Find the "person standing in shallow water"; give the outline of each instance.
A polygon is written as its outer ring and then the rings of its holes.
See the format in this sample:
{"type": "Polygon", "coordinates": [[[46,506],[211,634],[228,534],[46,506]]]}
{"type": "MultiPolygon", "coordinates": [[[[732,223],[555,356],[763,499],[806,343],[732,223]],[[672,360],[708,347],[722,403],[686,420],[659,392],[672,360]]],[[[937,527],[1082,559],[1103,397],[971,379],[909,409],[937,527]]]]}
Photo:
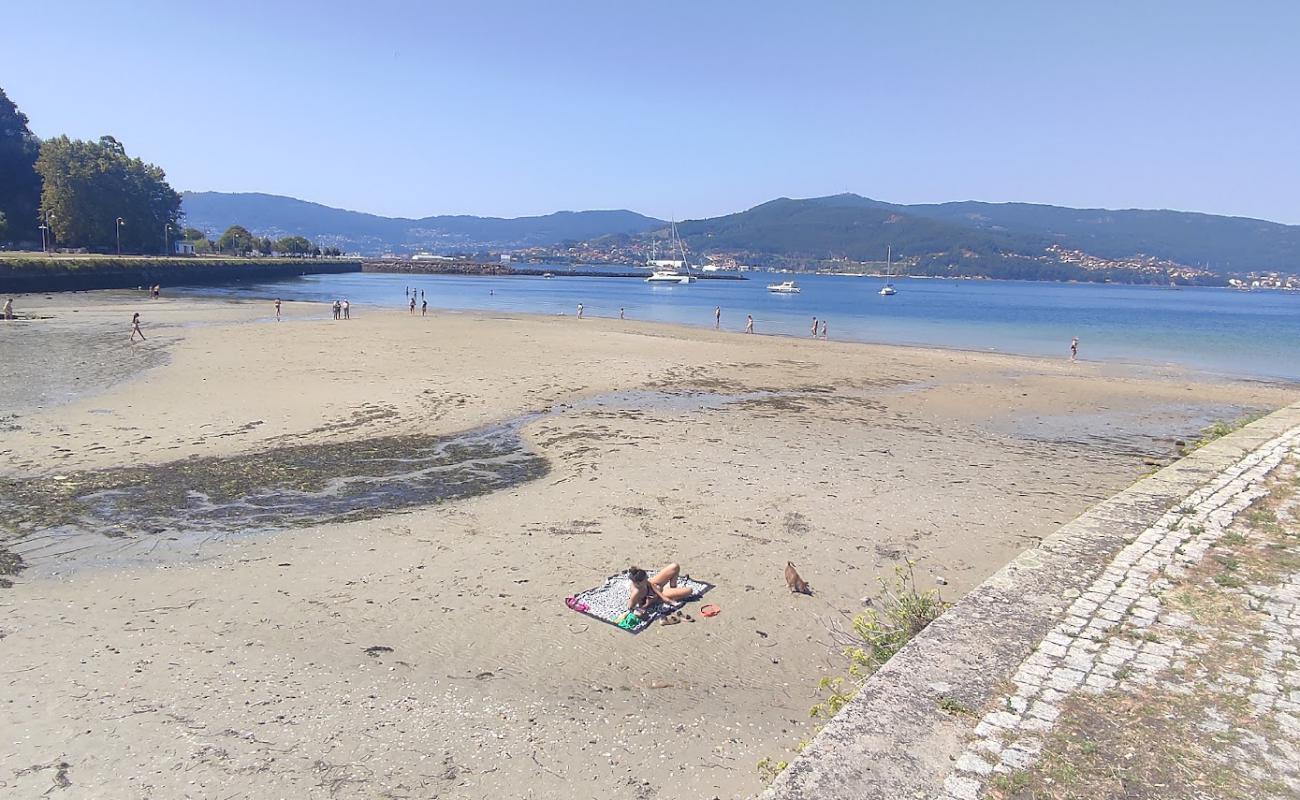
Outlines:
{"type": "Polygon", "coordinates": [[[824,319],[821,324],[821,339],[826,340],[828,337],[828,324],[824,319]]]}
{"type": "Polygon", "coordinates": [[[421,307],[421,315],[422,317],[427,315],[427,300],[422,300],[421,307]]]}
{"type": "Polygon", "coordinates": [[[582,303],[577,303],[577,311],[576,315],[580,320],[583,316],[584,311],[584,307],[582,303]]]}
{"type": "Polygon", "coordinates": [[[716,306],[714,310],[715,326],[715,330],[720,329],[720,321],[721,311],[720,306],[716,306]]]}
{"type": "Polygon", "coordinates": [[[142,342],[146,339],[140,327],[140,314],[137,312],[133,314],[131,335],[130,338],[131,342],[135,342],[135,338],[138,334],[142,342]]]}
{"type": "Polygon", "coordinates": [[[1072,338],[1072,341],[1070,347],[1070,362],[1076,362],[1077,358],[1079,340],[1077,336],[1072,338]]]}
{"type": "Polygon", "coordinates": [[[815,339],[818,334],[818,321],[815,315],[812,319],[811,330],[811,334],[815,339]]]}
{"type": "Polygon", "coordinates": [[[624,320],[625,318],[625,310],[622,306],[620,309],[620,320],[624,320]]]}
{"type": "Polygon", "coordinates": [[[409,301],[409,310],[410,314],[414,314],[416,306],[416,297],[412,294],[409,301]]]}
{"type": "Polygon", "coordinates": [[[746,328],[746,333],[751,335],[754,331],[754,323],[752,315],[747,315],[746,328]]]}
{"type": "Polygon", "coordinates": [[[281,321],[281,301],[278,297],[274,302],[275,314],[277,322],[281,321]]]}

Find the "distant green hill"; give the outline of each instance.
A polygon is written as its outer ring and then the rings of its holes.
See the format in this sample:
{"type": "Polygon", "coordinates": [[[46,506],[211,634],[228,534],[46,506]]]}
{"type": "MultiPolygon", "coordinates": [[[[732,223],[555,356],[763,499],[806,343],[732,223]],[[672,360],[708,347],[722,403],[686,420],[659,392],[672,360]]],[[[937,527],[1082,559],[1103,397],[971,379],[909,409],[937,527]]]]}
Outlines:
{"type": "Polygon", "coordinates": [[[1052,244],[1110,259],[1147,255],[1192,266],[1202,265],[1219,274],[1257,270],[1300,272],[1300,228],[1259,220],[1170,211],[1076,209],[1020,203],[1001,204],[961,202],[927,205],[890,204],[850,194],[808,199],[777,199],[736,214],[679,223],[679,230],[694,252],[735,251],[779,259],[810,260],[839,258],[879,261],[891,245],[896,257],[914,259],[923,271],[941,274],[946,270],[1011,277],[1076,277],[1077,270],[1054,265],[1043,253],[1052,244]]]}
{"type": "Polygon", "coordinates": [[[187,192],[182,195],[187,226],[208,229],[217,235],[231,224],[240,224],[260,236],[302,235],[318,243],[337,245],[350,252],[373,254],[387,252],[408,253],[422,250],[437,251],[499,249],[552,245],[571,240],[579,241],[614,234],[638,234],[664,225],[661,221],[626,210],[559,212],[543,216],[507,219],[469,216],[437,216],[418,219],[392,218],[334,208],[288,197],[256,193],[187,192]]]}

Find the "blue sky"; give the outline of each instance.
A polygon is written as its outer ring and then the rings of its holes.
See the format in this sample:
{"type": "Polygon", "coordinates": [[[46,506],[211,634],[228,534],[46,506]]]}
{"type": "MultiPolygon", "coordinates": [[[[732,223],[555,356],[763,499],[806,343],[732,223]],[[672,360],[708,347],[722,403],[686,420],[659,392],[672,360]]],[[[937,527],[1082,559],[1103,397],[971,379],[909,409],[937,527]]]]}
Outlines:
{"type": "Polygon", "coordinates": [[[1159,0],[988,2],[925,0],[870,2],[593,1],[353,2],[183,2],[8,2],[0,16],[0,84],[28,115],[37,135],[118,136],[131,153],[162,166],[177,189],[270,192],[386,215],[470,214],[512,216],[566,209],[625,208],[680,219],[728,213],[777,197],[853,192],[895,202],[1026,201],[1081,206],[1174,208],[1300,222],[1300,3],[1284,0],[1239,3],[1159,0]]]}

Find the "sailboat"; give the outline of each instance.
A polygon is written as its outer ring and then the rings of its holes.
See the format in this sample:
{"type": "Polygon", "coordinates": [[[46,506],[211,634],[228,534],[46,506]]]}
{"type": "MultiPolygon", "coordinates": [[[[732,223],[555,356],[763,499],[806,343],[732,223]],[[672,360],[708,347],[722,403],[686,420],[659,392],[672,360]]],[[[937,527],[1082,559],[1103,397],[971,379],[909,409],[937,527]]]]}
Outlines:
{"type": "Polygon", "coordinates": [[[883,296],[892,296],[897,294],[897,291],[893,285],[891,280],[892,276],[892,244],[887,250],[887,268],[886,277],[887,281],[884,287],[880,289],[879,294],[883,296]]]}
{"type": "Polygon", "coordinates": [[[652,284],[688,284],[697,280],[696,276],[691,274],[683,242],[678,235],[675,220],[671,224],[671,236],[672,244],[681,258],[668,260],[652,259],[648,261],[648,266],[654,270],[652,274],[645,281],[652,284]]]}

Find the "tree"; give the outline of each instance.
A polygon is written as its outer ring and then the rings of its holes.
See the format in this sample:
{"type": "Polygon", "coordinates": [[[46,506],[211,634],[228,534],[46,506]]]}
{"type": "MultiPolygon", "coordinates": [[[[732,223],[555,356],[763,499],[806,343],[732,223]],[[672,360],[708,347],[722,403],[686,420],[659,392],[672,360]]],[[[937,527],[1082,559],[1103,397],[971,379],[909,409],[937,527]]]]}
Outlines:
{"type": "Polygon", "coordinates": [[[271,255],[274,249],[274,244],[269,238],[263,237],[258,242],[257,248],[260,254],[267,256],[271,255]]]}
{"type": "Polygon", "coordinates": [[[183,231],[182,236],[184,240],[191,241],[196,241],[206,239],[206,234],[201,230],[191,227],[186,227],[183,231]]]}
{"type": "Polygon", "coordinates": [[[278,240],[275,245],[275,250],[283,254],[296,255],[303,255],[312,251],[313,247],[312,243],[308,240],[301,236],[290,236],[278,240]]]}
{"type": "Polygon", "coordinates": [[[7,230],[7,221],[4,213],[0,211],[0,241],[2,241],[5,234],[7,230]]]}
{"type": "Polygon", "coordinates": [[[42,143],[36,169],[43,181],[41,200],[42,216],[50,216],[54,234],[62,244],[107,252],[116,249],[119,233],[122,252],[158,252],[163,243],[165,227],[176,223],[180,216],[181,197],[168,184],[162,169],[127,155],[123,146],[112,137],[104,136],[97,142],[80,141],[61,136],[42,143]]]}
{"type": "Polygon", "coordinates": [[[219,251],[239,254],[244,254],[257,249],[259,241],[247,229],[239,225],[231,225],[222,235],[219,239],[217,244],[219,251]]]}
{"type": "MultiPolygon", "coordinates": [[[[8,222],[8,234],[16,241],[39,241],[39,208],[41,193],[41,179],[34,168],[40,149],[40,142],[27,127],[28,119],[0,88],[0,213],[8,222]]],[[[5,236],[4,231],[0,231],[0,237],[5,236]]]]}

